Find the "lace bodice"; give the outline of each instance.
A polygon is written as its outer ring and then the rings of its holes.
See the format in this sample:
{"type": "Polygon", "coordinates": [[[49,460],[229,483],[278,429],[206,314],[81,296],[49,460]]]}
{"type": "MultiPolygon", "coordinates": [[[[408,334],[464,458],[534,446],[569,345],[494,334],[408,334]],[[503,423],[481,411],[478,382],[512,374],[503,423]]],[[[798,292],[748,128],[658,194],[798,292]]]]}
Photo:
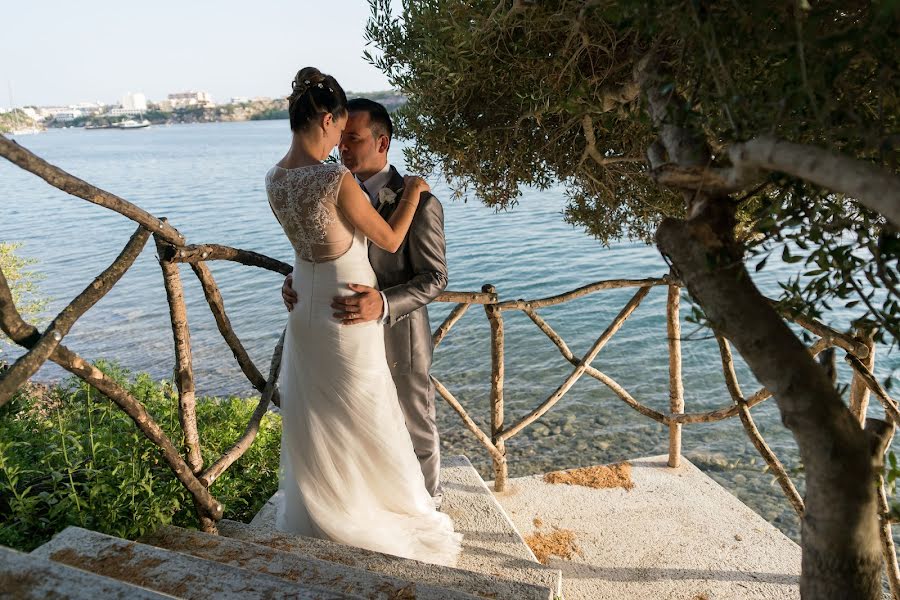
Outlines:
{"type": "Polygon", "coordinates": [[[354,230],[337,206],[337,197],[340,184],[348,169],[341,164],[318,164],[290,169],[275,166],[266,174],[266,189],[270,206],[300,258],[310,262],[320,262],[334,259],[346,253],[352,245],[354,230]]]}

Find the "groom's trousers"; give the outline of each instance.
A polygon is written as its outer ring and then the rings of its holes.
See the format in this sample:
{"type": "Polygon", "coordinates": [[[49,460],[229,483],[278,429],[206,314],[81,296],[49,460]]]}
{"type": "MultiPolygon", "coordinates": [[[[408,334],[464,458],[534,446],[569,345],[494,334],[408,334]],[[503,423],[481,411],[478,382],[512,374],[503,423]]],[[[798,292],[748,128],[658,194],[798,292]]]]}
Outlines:
{"type": "Polygon", "coordinates": [[[415,452],[420,463],[428,492],[434,497],[442,493],[439,482],[440,470],[440,448],[435,416],[435,389],[428,372],[407,372],[405,373],[394,373],[393,379],[397,388],[400,404],[413,445],[415,452]]]}

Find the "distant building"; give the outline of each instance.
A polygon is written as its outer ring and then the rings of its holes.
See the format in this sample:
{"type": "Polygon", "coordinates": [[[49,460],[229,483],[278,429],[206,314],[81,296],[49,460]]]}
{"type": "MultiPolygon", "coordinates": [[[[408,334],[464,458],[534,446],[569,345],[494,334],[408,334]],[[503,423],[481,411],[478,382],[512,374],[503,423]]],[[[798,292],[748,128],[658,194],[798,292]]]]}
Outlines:
{"type": "Polygon", "coordinates": [[[42,119],[55,119],[56,115],[69,109],[67,107],[55,106],[44,106],[38,108],[37,112],[42,119]]]}
{"type": "Polygon", "coordinates": [[[147,110],[147,103],[146,96],[142,93],[131,93],[129,92],[124,95],[121,102],[121,107],[126,110],[136,111],[134,113],[145,111],[147,110]]]}
{"type": "Polygon", "coordinates": [[[121,107],[115,107],[110,110],[107,114],[112,117],[127,116],[133,116],[141,114],[143,110],[121,107]]]}
{"type": "Polygon", "coordinates": [[[167,100],[161,100],[153,105],[156,109],[162,112],[173,112],[174,108],[171,100],[165,99],[167,100]]]}
{"type": "Polygon", "coordinates": [[[69,122],[83,116],[81,111],[77,109],[70,109],[62,111],[56,113],[53,118],[55,121],[62,122],[69,122]]]}
{"type": "Polygon", "coordinates": [[[70,107],[79,110],[84,116],[95,115],[105,112],[107,107],[106,105],[100,102],[82,102],[70,107]]]}
{"type": "Polygon", "coordinates": [[[204,91],[187,91],[168,94],[167,98],[173,109],[198,106],[203,107],[207,107],[215,105],[209,93],[204,91]]]}
{"type": "Polygon", "coordinates": [[[233,97],[229,100],[231,104],[241,104],[248,103],[251,101],[249,97],[233,97]]]}
{"type": "Polygon", "coordinates": [[[31,119],[34,121],[41,121],[43,118],[41,114],[36,110],[32,107],[24,107],[20,109],[20,110],[31,119]]]}

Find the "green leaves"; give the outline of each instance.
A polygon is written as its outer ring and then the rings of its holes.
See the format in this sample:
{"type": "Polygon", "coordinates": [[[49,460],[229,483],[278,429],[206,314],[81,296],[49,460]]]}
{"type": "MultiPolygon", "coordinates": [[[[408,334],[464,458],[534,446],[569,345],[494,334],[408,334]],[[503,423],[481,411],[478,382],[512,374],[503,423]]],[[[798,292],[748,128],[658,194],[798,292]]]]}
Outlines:
{"type": "MultiPolygon", "coordinates": [[[[644,157],[660,133],[649,115],[645,95],[634,91],[635,68],[651,47],[658,53],[666,71],[646,85],[671,99],[662,118],[667,127],[673,120],[702,134],[715,156],[713,167],[728,167],[727,150],[734,144],[763,134],[824,147],[897,171],[900,158],[895,132],[900,130],[900,61],[898,0],[871,2],[809,2],[798,21],[794,3],[709,1],[686,3],[589,3],[573,0],[529,3],[527,10],[508,12],[508,5],[491,0],[430,0],[425,3],[372,0],[366,39],[382,53],[371,59],[410,100],[396,119],[403,136],[415,142],[407,154],[413,170],[442,173],[458,198],[474,197],[496,208],[514,208],[524,186],[564,185],[569,201],[563,218],[605,243],[625,236],[650,242],[663,217],[684,217],[685,199],[651,179],[644,157]],[[593,142],[585,130],[585,116],[593,123],[593,142]],[[634,159],[621,162],[604,160],[610,157],[634,159]]],[[[773,172],[757,190],[744,190],[739,204],[740,237],[757,257],[780,251],[783,263],[797,266],[797,283],[784,286],[784,299],[814,314],[855,301],[856,324],[875,323],[887,339],[900,339],[900,274],[897,270],[900,240],[880,219],[851,200],[773,172]]],[[[755,265],[758,272],[767,266],[765,257],[755,265]]]]}
{"type": "MultiPolygon", "coordinates": [[[[30,269],[37,261],[20,255],[19,250],[23,246],[19,243],[0,242],[0,269],[4,274],[10,288],[14,302],[25,319],[40,325],[43,320],[39,318],[35,320],[46,307],[48,301],[40,293],[38,284],[44,276],[30,269]]],[[[0,357],[2,357],[2,347],[6,340],[5,334],[0,330],[0,357]]]]}
{"type": "Polygon", "coordinates": [[[803,260],[802,256],[791,255],[788,245],[785,245],[781,257],[783,262],[788,263],[795,263],[799,262],[803,260]]]}
{"type": "MultiPolygon", "coordinates": [[[[88,391],[81,383],[70,379],[57,389],[25,388],[10,402],[14,409],[0,418],[0,515],[0,544],[28,551],[68,525],[75,524],[106,533],[132,539],[168,523],[191,527],[198,526],[191,498],[160,457],[160,451],[142,436],[128,416],[106,399],[88,391]]],[[[227,517],[248,521],[277,488],[280,440],[280,418],[270,414],[264,418],[256,441],[246,454],[214,484],[212,492],[226,507],[227,517]]],[[[198,418],[205,459],[209,463],[230,447],[243,430],[256,405],[256,399],[226,399],[206,398],[198,400],[198,418]]],[[[144,404],[177,446],[180,442],[176,398],[169,382],[155,382],[144,373],[133,376],[113,365],[101,364],[102,370],[128,388],[129,392],[144,404]]]]}

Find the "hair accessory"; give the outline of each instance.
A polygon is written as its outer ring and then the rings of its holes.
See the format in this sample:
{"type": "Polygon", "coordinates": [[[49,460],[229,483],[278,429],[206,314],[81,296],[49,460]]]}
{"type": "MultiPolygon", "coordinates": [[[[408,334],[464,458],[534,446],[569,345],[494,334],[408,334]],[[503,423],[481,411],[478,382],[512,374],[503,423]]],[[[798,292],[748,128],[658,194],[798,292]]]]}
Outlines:
{"type": "MultiPolygon", "coordinates": [[[[309,90],[312,83],[309,79],[303,80],[303,86],[299,85],[299,83],[296,79],[292,81],[292,88],[295,94],[298,96],[305,94],[309,90]]],[[[327,87],[320,81],[315,85],[320,89],[324,89],[327,87]]],[[[329,85],[327,88],[329,92],[334,93],[334,91],[329,85]]]]}

